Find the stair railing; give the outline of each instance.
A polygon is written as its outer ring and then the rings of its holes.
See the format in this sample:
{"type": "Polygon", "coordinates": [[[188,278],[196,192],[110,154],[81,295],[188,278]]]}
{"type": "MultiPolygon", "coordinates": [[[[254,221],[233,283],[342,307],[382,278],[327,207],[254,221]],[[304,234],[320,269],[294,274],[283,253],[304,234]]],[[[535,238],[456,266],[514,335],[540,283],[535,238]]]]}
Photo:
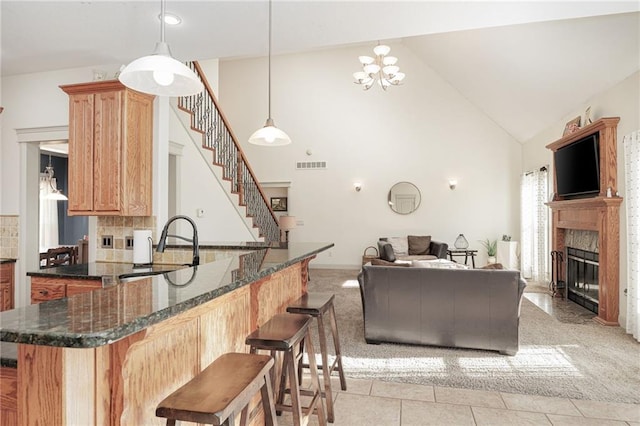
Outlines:
{"type": "Polygon", "coordinates": [[[198,94],[179,98],[178,103],[179,108],[191,114],[191,128],[203,134],[203,148],[211,150],[213,154],[213,163],[221,167],[223,171],[223,178],[231,183],[231,192],[239,195],[240,205],[246,207],[248,216],[252,217],[254,225],[258,228],[260,236],[264,238],[266,242],[275,242],[280,241],[280,231],[277,219],[264,193],[251,168],[243,151],[226,118],[219,107],[217,100],[201,68],[197,62],[186,63],[199,77],[204,84],[205,90],[198,94]]]}

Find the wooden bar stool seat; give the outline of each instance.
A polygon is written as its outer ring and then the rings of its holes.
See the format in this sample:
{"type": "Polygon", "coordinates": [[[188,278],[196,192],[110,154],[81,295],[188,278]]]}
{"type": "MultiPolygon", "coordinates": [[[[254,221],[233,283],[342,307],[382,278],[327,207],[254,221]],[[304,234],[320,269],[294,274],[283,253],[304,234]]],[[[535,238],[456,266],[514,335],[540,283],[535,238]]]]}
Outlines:
{"type": "Polygon", "coordinates": [[[326,420],[322,400],[322,395],[315,358],[315,354],[309,328],[312,319],[310,315],[290,314],[277,314],[246,338],[246,344],[251,346],[250,352],[255,354],[257,350],[269,350],[273,358],[278,353],[282,353],[282,370],[276,387],[278,390],[275,405],[276,412],[285,411],[292,412],[294,425],[299,426],[308,424],[310,416],[316,412],[320,426],[326,426],[326,420]],[[301,390],[299,385],[298,370],[296,366],[296,352],[301,346],[303,339],[309,341],[305,346],[310,360],[311,384],[311,390],[301,390]],[[300,399],[301,395],[312,396],[309,406],[303,407],[300,399]],[[291,404],[284,404],[284,397],[286,393],[290,394],[291,404]]]}
{"type": "MultiPolygon", "coordinates": [[[[334,422],[333,394],[332,394],[330,377],[334,371],[338,371],[342,391],[347,391],[346,382],[342,365],[342,361],[338,330],[334,306],[335,294],[311,293],[306,293],[287,307],[287,312],[298,314],[305,314],[316,318],[317,322],[322,364],[317,367],[322,370],[324,386],[324,391],[327,408],[327,417],[329,422],[334,422]],[[327,313],[334,345],[335,353],[335,358],[332,363],[329,363],[328,356],[328,348],[325,330],[325,315],[327,313]]],[[[298,374],[301,375],[302,368],[308,368],[309,364],[304,364],[301,357],[299,357],[298,364],[298,374]]]]}
{"type": "Polygon", "coordinates": [[[167,426],[173,426],[177,420],[216,425],[235,425],[235,415],[241,411],[241,426],[247,425],[249,403],[254,395],[260,391],[265,415],[265,424],[271,426],[276,425],[275,410],[270,378],[270,373],[274,364],[273,358],[267,355],[263,355],[240,353],[228,353],[221,356],[187,383],[175,391],[158,404],[155,416],[167,418],[167,426]]]}

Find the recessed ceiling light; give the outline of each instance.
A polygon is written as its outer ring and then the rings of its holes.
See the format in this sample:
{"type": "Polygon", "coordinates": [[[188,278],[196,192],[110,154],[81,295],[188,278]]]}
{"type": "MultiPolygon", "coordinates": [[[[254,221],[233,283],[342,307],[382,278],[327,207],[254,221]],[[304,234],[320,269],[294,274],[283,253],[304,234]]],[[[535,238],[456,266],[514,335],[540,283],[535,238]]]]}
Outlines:
{"type": "MultiPolygon", "coordinates": [[[[181,23],[181,18],[177,15],[167,12],[165,12],[165,23],[168,25],[177,25],[181,23]]],[[[161,14],[157,16],[160,21],[161,18],[161,14]]]]}

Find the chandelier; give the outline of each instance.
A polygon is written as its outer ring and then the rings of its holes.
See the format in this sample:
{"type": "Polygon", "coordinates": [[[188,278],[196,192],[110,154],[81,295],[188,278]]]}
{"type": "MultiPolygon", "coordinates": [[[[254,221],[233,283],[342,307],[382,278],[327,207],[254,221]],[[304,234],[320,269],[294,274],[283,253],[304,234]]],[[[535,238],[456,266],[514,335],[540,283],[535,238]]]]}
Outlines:
{"type": "Polygon", "coordinates": [[[356,81],[353,83],[363,85],[364,90],[370,89],[377,79],[379,85],[385,90],[392,85],[399,85],[406,75],[400,71],[396,63],[398,59],[393,56],[387,56],[391,50],[389,46],[378,44],[373,50],[376,57],[364,56],[359,56],[359,60],[363,67],[363,71],[355,72],[353,75],[356,81]]]}

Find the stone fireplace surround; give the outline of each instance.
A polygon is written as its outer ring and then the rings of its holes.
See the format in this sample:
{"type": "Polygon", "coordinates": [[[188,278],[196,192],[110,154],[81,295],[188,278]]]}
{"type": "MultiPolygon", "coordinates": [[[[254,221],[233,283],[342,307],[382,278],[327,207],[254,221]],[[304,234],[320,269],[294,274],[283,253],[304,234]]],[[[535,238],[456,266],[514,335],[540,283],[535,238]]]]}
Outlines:
{"type": "MultiPolygon", "coordinates": [[[[623,198],[616,196],[607,197],[607,188],[613,194],[617,194],[617,129],[618,117],[602,118],[548,145],[547,148],[555,151],[589,135],[599,132],[600,180],[600,192],[596,197],[577,199],[562,199],[558,197],[546,204],[552,209],[552,250],[565,251],[567,230],[592,231],[597,233],[597,251],[599,255],[599,264],[598,281],[600,285],[598,315],[593,319],[604,325],[618,325],[619,305],[619,209],[623,198]]],[[[566,267],[560,272],[566,281],[566,267]]],[[[558,191],[554,174],[554,193],[558,191]]]]}

